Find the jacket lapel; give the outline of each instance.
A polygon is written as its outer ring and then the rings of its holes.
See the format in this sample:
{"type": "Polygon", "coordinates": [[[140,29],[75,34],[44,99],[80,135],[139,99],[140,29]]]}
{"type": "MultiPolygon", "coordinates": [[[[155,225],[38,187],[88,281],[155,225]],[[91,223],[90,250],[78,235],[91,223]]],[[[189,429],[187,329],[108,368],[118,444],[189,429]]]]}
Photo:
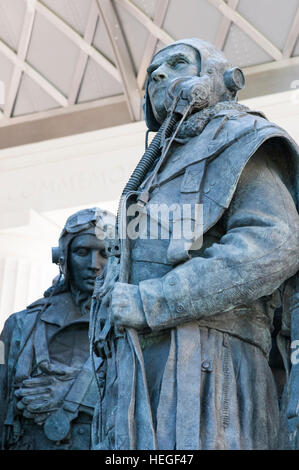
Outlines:
{"type": "Polygon", "coordinates": [[[62,327],[69,323],[81,318],[81,315],[77,307],[75,306],[72,298],[70,292],[65,292],[52,298],[51,303],[47,309],[43,312],[40,319],[46,323],[62,327]]]}
{"type": "Polygon", "coordinates": [[[227,148],[244,136],[256,130],[271,126],[271,123],[260,117],[247,114],[236,115],[236,114],[220,112],[209,122],[200,135],[192,138],[186,143],[182,145],[177,145],[172,152],[164,168],[158,176],[158,185],[161,185],[183,173],[187,167],[205,159],[209,159],[215,155],[215,159],[219,155],[227,148]]]}

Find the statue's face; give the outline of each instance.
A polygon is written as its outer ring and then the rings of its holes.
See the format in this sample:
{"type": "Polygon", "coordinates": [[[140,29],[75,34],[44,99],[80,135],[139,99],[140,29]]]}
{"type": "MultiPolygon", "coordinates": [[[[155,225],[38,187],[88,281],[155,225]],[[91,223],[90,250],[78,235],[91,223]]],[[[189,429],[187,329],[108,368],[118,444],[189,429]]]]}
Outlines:
{"type": "Polygon", "coordinates": [[[158,53],[147,70],[149,79],[148,86],[148,92],[155,119],[161,124],[166,119],[165,100],[165,91],[170,84],[172,80],[183,77],[199,76],[200,72],[200,57],[198,52],[190,46],[183,44],[178,44],[158,53]]]}
{"type": "Polygon", "coordinates": [[[92,294],[94,287],[96,276],[102,272],[107,260],[105,252],[105,241],[98,239],[95,235],[89,234],[82,234],[73,239],[69,248],[68,263],[68,267],[70,275],[70,281],[74,287],[83,292],[92,294]]]}

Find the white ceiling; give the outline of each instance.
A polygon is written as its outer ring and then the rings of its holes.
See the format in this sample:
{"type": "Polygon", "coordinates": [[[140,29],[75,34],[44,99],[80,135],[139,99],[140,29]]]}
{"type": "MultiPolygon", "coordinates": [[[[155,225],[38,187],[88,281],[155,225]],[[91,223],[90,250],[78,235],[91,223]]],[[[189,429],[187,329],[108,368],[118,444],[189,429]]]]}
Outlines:
{"type": "Polygon", "coordinates": [[[195,36],[211,41],[223,50],[233,65],[243,66],[249,75],[252,67],[267,65],[265,70],[278,69],[286,65],[299,64],[299,0],[101,0],[0,0],[0,78],[5,84],[5,103],[1,105],[2,119],[1,125],[22,116],[31,116],[43,112],[76,106],[118,96],[125,97],[131,121],[142,119],[141,109],[142,91],[146,74],[146,68],[156,50],[176,39],[195,36]]]}

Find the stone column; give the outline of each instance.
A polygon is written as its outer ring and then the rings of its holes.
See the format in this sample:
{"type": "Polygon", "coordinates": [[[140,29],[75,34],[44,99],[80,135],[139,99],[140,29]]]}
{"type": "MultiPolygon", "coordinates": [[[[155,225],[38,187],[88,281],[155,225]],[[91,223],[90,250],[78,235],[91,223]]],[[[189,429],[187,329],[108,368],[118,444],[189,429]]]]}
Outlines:
{"type": "Polygon", "coordinates": [[[58,267],[51,264],[51,243],[41,237],[26,234],[4,233],[0,232],[0,327],[1,331],[5,321],[10,314],[23,309],[32,302],[43,296],[43,292],[51,285],[53,279],[58,273],[58,267]]]}

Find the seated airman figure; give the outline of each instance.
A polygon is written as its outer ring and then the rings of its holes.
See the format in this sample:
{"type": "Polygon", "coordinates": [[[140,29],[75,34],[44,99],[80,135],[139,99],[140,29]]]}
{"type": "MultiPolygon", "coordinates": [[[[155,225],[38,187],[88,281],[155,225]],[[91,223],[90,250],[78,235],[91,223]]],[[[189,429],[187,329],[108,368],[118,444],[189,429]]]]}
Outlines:
{"type": "Polygon", "coordinates": [[[0,428],[2,440],[2,448],[15,450],[86,449],[91,448],[91,423],[98,390],[91,368],[100,364],[91,364],[89,357],[89,310],[96,277],[102,272],[106,262],[104,235],[104,227],[108,220],[114,224],[114,216],[97,208],[80,210],[68,218],[59,240],[59,247],[53,249],[53,261],[60,266],[60,274],[51,287],[45,292],[44,297],[31,304],[24,310],[10,316],[6,322],[0,339],[5,345],[5,364],[1,366],[1,376],[0,389],[1,395],[0,418],[0,428]]]}

